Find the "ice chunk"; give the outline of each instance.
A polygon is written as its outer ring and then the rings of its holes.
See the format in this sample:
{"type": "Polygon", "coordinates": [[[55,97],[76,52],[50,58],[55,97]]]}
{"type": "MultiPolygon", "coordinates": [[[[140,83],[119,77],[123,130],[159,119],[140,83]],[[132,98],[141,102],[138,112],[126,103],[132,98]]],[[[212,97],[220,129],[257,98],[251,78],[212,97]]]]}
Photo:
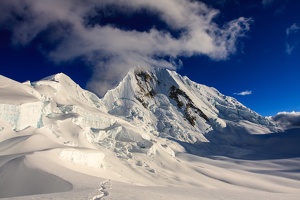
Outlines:
{"type": "Polygon", "coordinates": [[[63,149],[60,153],[59,155],[60,159],[69,161],[70,162],[74,164],[77,164],[86,166],[90,167],[103,168],[104,166],[104,162],[105,154],[99,151],[100,150],[95,151],[89,150],[83,150],[67,149],[63,149]]]}
{"type": "Polygon", "coordinates": [[[36,127],[34,128],[39,128],[43,125],[41,117],[42,117],[42,103],[40,102],[34,102],[32,103],[27,103],[20,105],[0,104],[0,118],[9,123],[16,131],[21,130],[29,126],[36,127]]]}

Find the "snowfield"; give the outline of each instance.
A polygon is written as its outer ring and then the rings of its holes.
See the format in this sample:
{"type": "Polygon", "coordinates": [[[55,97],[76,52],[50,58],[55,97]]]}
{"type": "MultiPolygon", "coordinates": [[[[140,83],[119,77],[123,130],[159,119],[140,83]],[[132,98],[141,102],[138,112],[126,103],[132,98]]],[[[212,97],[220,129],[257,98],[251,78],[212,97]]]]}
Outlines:
{"type": "Polygon", "coordinates": [[[224,95],[215,89],[194,82],[172,71],[161,69],[146,70],[138,68],[129,72],[115,89],[109,90],[101,100],[94,94],[83,89],[64,74],[57,74],[35,82],[19,83],[0,75],[0,199],[80,199],[96,200],[105,199],[175,199],[300,199],[300,128],[287,129],[280,126],[246,107],[233,98],[224,95]]]}

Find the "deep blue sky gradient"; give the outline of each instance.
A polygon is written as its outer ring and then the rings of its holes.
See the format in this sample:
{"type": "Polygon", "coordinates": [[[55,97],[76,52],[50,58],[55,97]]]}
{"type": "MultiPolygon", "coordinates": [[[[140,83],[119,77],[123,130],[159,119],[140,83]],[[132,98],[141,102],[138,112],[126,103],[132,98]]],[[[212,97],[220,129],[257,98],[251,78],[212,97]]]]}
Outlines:
{"type": "MultiPolygon", "coordinates": [[[[273,3],[267,6],[263,6],[260,0],[251,1],[243,0],[239,1],[235,0],[216,1],[204,0],[208,5],[221,11],[215,21],[221,25],[228,21],[243,16],[252,18],[253,22],[246,38],[241,39],[237,48],[237,52],[226,60],[217,61],[201,55],[188,58],[182,57],[183,67],[177,71],[182,75],[186,75],[192,80],[199,83],[214,87],[222,93],[226,95],[233,96],[248,107],[265,116],[274,115],[278,112],[283,111],[300,111],[300,30],[291,36],[287,37],[286,29],[295,23],[300,27],[300,1],[296,0],[274,0],[273,3]],[[286,51],[286,43],[295,44],[294,50],[289,55],[286,51]],[[233,94],[247,90],[252,91],[252,95],[242,96],[233,94]]],[[[34,81],[53,74],[61,72],[65,73],[84,88],[92,73],[91,67],[79,59],[70,62],[57,64],[47,59],[41,50],[45,48],[48,44],[44,42],[45,38],[41,34],[28,45],[24,46],[18,45],[18,46],[11,44],[11,33],[0,27],[0,74],[21,82],[28,80],[34,81]]],[[[151,25],[155,24],[158,28],[163,29],[164,25],[148,13],[144,15],[138,12],[135,16],[119,17],[102,19],[102,24],[109,23],[125,27],[135,28],[139,30],[147,29],[151,25]]],[[[176,33],[171,33],[176,37],[176,33]]]]}

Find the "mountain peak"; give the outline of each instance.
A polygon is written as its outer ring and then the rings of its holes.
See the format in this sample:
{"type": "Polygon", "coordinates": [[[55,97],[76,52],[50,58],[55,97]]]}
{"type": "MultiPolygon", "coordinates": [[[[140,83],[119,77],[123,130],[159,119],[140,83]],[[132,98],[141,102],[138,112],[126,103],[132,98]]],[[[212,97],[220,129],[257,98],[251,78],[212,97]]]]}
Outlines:
{"type": "MultiPolygon", "coordinates": [[[[91,112],[95,112],[106,113],[110,116],[128,122],[134,126],[139,127],[145,132],[164,137],[170,137],[176,140],[192,143],[199,141],[212,141],[216,139],[223,138],[223,142],[229,140],[231,143],[234,137],[227,137],[226,135],[234,135],[242,132],[249,133],[267,133],[275,130],[275,125],[267,119],[246,107],[233,98],[224,95],[214,88],[199,84],[192,81],[187,77],[183,77],[174,71],[159,68],[151,69],[136,68],[130,71],[124,78],[116,88],[108,91],[101,100],[94,94],[83,89],[65,74],[61,73],[53,75],[29,85],[19,84],[23,89],[39,96],[36,100],[43,103],[52,102],[52,107],[59,106],[59,110],[63,110],[63,112],[68,112],[76,110],[87,109],[91,112]]],[[[6,79],[3,79],[3,87],[6,79]]]]}
{"type": "Polygon", "coordinates": [[[39,101],[40,97],[39,93],[34,90],[30,85],[23,84],[15,81],[4,76],[0,75],[0,91],[1,101],[0,103],[17,104],[22,104],[22,103],[39,101]]]}
{"type": "MultiPolygon", "coordinates": [[[[102,100],[110,114],[115,115],[136,125],[143,127],[144,130],[156,132],[158,134],[174,138],[179,140],[192,142],[201,141],[207,141],[205,135],[213,131],[226,132],[234,132],[235,127],[242,127],[246,133],[254,132],[249,129],[249,124],[260,127],[261,133],[273,130],[275,126],[267,119],[259,115],[243,105],[235,99],[224,95],[214,88],[199,84],[192,81],[187,77],[184,77],[173,71],[158,68],[150,69],[137,68],[130,71],[116,88],[107,92],[102,100]]],[[[241,131],[236,128],[236,132],[241,131]]]]}
{"type": "Polygon", "coordinates": [[[49,81],[60,82],[64,80],[69,80],[70,82],[70,79],[73,83],[73,81],[70,77],[65,74],[61,72],[61,73],[54,74],[46,77],[40,80],[41,81],[49,81]]]}

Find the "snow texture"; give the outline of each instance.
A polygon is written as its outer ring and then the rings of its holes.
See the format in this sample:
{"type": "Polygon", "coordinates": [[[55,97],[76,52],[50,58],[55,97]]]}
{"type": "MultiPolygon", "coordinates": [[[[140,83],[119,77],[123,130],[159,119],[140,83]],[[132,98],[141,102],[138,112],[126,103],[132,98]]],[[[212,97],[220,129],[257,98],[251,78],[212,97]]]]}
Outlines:
{"type": "Polygon", "coordinates": [[[300,177],[298,171],[300,152],[298,146],[299,142],[298,129],[291,129],[281,133],[282,127],[246,107],[233,98],[222,94],[214,88],[199,84],[172,71],[161,69],[146,70],[137,68],[128,73],[115,89],[109,90],[101,100],[94,94],[83,89],[66,75],[62,74],[53,75],[36,82],[19,83],[0,75],[0,198],[6,197],[23,198],[27,195],[33,195],[31,199],[110,199],[162,199],[166,197],[174,199],[198,199],[200,194],[206,199],[220,199],[218,195],[224,195],[224,199],[240,199],[250,192],[258,199],[299,199],[300,177]],[[40,174],[32,180],[31,186],[21,186],[35,174],[40,174]],[[283,193],[276,196],[272,193],[283,193]],[[18,177],[13,177],[14,171],[18,177]],[[111,179],[114,183],[112,187],[111,179]],[[147,191],[147,196],[143,195],[147,191]]]}

